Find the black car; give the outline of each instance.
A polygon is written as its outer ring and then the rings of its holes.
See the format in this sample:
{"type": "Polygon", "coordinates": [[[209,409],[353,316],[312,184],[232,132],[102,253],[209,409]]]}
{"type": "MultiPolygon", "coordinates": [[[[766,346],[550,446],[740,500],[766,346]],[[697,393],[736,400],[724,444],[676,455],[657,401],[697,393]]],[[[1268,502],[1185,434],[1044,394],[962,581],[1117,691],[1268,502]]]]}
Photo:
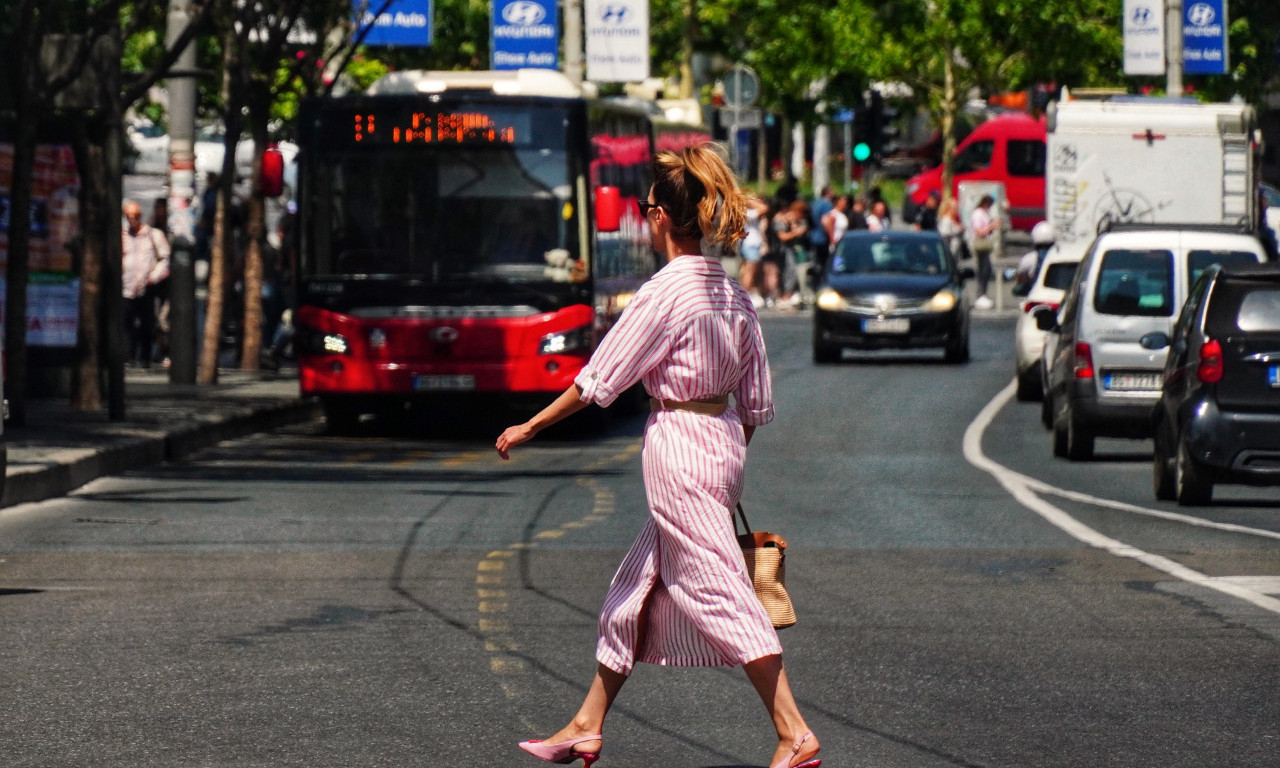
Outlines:
{"type": "Polygon", "coordinates": [[[973,276],[972,268],[960,268],[941,237],[934,231],[891,231],[883,232],[851,231],[842,238],[819,283],[814,309],[813,354],[815,363],[838,362],[844,348],[867,349],[943,347],[947,362],[961,363],[969,359],[969,316],[962,283],[973,276]]]}
{"type": "Polygon", "coordinates": [[[1215,482],[1280,486],[1280,263],[1241,266],[1209,266],[1193,284],[1170,338],[1162,332],[1148,334],[1141,343],[1150,350],[1169,346],[1159,401],[1153,412],[1154,455],[1153,462],[1154,494],[1161,500],[1175,499],[1184,506],[1209,503],[1215,482]]]}

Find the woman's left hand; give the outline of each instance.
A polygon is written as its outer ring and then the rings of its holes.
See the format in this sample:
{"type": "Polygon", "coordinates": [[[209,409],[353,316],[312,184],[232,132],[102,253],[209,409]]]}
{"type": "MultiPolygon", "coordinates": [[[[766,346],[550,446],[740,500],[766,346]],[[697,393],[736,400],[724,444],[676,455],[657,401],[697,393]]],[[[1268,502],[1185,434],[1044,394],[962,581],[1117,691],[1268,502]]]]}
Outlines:
{"type": "Polygon", "coordinates": [[[529,440],[534,436],[534,432],[527,423],[509,427],[500,435],[495,444],[497,452],[503,460],[509,460],[509,449],[529,440]]]}

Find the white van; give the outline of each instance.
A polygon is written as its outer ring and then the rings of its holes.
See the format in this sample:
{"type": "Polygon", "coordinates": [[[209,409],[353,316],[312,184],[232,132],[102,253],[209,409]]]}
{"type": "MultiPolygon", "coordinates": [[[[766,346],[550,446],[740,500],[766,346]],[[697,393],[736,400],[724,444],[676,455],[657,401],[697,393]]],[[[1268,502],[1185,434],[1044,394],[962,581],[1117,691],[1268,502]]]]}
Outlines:
{"type": "Polygon", "coordinates": [[[1169,335],[1192,282],[1210,264],[1256,263],[1268,260],[1259,238],[1236,227],[1205,225],[1113,225],[1098,236],[1088,250],[1056,316],[1045,307],[1036,311],[1037,327],[1056,335],[1046,346],[1053,358],[1046,358],[1046,413],[1051,414],[1054,455],[1082,461],[1092,458],[1095,436],[1144,438],[1150,435],[1151,412],[1160,395],[1166,350],[1145,350],[1139,342],[1145,335],[1158,331],[1169,335]]]}

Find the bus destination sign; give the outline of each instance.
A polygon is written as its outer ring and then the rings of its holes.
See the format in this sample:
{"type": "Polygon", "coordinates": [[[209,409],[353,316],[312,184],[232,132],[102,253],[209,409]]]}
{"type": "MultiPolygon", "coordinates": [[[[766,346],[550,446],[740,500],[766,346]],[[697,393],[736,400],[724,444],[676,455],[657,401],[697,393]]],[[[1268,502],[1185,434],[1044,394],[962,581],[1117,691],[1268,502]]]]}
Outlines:
{"type": "Polygon", "coordinates": [[[363,110],[352,114],[350,141],[357,145],[374,144],[386,144],[513,145],[526,139],[512,114],[500,115],[475,111],[457,112],[435,111],[399,112],[385,113],[363,110]]]}

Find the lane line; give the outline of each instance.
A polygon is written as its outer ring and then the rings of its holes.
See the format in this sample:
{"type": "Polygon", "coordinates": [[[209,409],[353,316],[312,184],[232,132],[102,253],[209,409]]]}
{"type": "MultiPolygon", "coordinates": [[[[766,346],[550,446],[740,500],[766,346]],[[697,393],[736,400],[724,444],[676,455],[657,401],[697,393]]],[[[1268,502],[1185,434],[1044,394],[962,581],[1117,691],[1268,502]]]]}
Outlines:
{"type": "MultiPolygon", "coordinates": [[[[1104,535],[1082,523],[1063,510],[1038,497],[1037,490],[1065,495],[1074,493],[1022,475],[988,458],[981,449],[982,437],[998,413],[1014,396],[1017,384],[1012,381],[984,407],[966,429],[963,441],[964,456],[971,465],[992,475],[1019,503],[1037,513],[1048,522],[1081,542],[1119,557],[1130,558],[1182,581],[1208,588],[1239,599],[1276,614],[1280,614],[1280,601],[1252,587],[1253,582],[1212,577],[1162,556],[1151,553],[1104,535]]],[[[1168,519],[1184,518],[1188,516],[1177,515],[1168,519]]],[[[1116,501],[1103,506],[1119,505],[1116,501]]],[[[1158,513],[1162,517],[1173,513],[1158,513]]],[[[1156,514],[1158,510],[1144,510],[1156,514]]]]}

